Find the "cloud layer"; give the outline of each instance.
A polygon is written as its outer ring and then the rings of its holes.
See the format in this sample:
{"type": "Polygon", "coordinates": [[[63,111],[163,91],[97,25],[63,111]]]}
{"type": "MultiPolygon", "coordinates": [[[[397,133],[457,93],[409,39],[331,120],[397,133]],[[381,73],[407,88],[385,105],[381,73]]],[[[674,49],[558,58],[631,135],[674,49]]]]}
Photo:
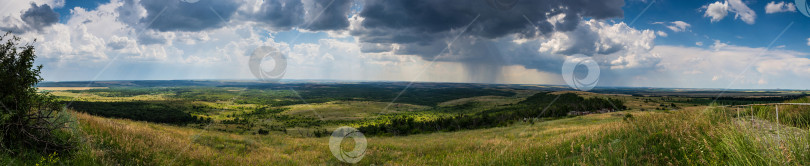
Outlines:
{"type": "MultiPolygon", "coordinates": [[[[714,42],[688,41],[687,46],[655,45],[656,38],[678,38],[698,30],[701,24],[681,21],[658,22],[649,29],[634,28],[621,21],[624,16],[624,0],[519,1],[513,8],[500,8],[483,1],[449,0],[372,0],[358,1],[346,0],[324,1],[315,0],[177,1],[145,0],[114,0],[90,10],[79,8],[72,9],[68,20],[59,21],[52,9],[62,5],[58,1],[14,4],[22,10],[0,14],[8,24],[0,25],[0,29],[27,29],[21,32],[26,38],[39,38],[37,45],[40,62],[47,63],[45,73],[48,80],[143,79],[236,79],[253,78],[246,66],[251,51],[260,46],[273,46],[288,56],[288,69],[285,78],[314,79],[446,81],[496,83],[562,83],[559,73],[566,55],[585,54],[595,59],[603,70],[600,85],[634,86],[721,87],[736,79],[747,85],[760,86],[782,86],[771,77],[794,77],[800,80],[809,80],[806,53],[741,46],[718,40],[714,42]],[[749,62],[752,67],[748,73],[736,76],[749,62]]],[[[703,12],[695,18],[708,17],[711,22],[719,22],[730,14],[746,23],[753,24],[757,15],[739,0],[716,1],[702,7],[703,12]]],[[[782,11],[791,3],[772,3],[782,11]]]]}
{"type": "Polygon", "coordinates": [[[14,15],[3,18],[4,25],[0,25],[0,30],[4,31],[8,31],[16,33],[21,33],[34,30],[41,31],[43,28],[51,26],[59,21],[59,14],[52,9],[50,5],[46,4],[38,5],[32,2],[29,8],[23,12],[22,12],[18,19],[13,16],[14,15]]]}
{"type": "Polygon", "coordinates": [[[436,56],[447,45],[447,41],[459,35],[463,35],[477,39],[493,39],[511,35],[515,35],[519,38],[534,38],[548,35],[554,32],[564,32],[574,30],[580,22],[581,18],[585,17],[599,19],[623,17],[622,7],[625,3],[620,0],[594,1],[577,0],[567,1],[518,1],[514,7],[506,11],[490,6],[484,1],[448,0],[437,1],[433,0],[404,0],[388,1],[368,0],[365,4],[358,17],[362,19],[357,27],[352,30],[352,35],[357,36],[363,43],[395,43],[400,45],[398,52],[429,57],[436,56]],[[449,4],[465,4],[463,5],[447,5],[449,4]]]}

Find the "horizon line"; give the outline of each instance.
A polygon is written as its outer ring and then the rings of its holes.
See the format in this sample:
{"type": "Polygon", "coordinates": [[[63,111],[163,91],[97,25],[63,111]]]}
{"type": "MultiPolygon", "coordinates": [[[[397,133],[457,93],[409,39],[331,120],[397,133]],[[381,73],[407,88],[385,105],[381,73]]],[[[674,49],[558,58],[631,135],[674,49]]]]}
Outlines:
{"type": "MultiPolygon", "coordinates": [[[[275,83],[296,83],[296,81],[313,81],[336,82],[356,82],[360,83],[365,82],[387,82],[391,83],[398,82],[430,83],[445,83],[468,84],[504,85],[528,85],[551,86],[556,86],[573,89],[566,85],[548,84],[534,84],[512,83],[492,83],[470,82],[437,81],[411,81],[389,80],[349,80],[327,79],[283,79],[275,83]]],[[[669,89],[679,89],[702,90],[733,90],[737,91],[744,90],[757,90],[780,91],[810,91],[810,89],[783,89],[779,88],[773,89],[755,89],[713,88],[699,88],[677,87],[657,87],[635,86],[595,86],[595,89],[625,88],[669,89]]],[[[260,80],[254,79],[144,79],[142,80],[82,80],[60,81],[43,81],[39,83],[43,83],[86,82],[97,82],[120,81],[250,81],[261,82],[260,80]]]]}

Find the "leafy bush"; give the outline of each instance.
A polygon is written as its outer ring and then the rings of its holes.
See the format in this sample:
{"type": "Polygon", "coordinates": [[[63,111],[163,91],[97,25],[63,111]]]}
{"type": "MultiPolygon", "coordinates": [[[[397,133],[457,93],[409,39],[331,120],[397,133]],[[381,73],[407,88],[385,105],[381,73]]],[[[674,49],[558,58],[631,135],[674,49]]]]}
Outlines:
{"type": "Polygon", "coordinates": [[[65,126],[64,118],[56,118],[63,107],[54,101],[54,97],[46,93],[38,93],[35,85],[44,79],[39,76],[43,65],[35,66],[33,64],[36,57],[34,48],[30,43],[23,46],[18,45],[20,38],[13,36],[9,37],[9,33],[0,36],[0,41],[5,41],[0,47],[0,88],[0,121],[0,148],[11,154],[26,151],[33,151],[48,154],[70,150],[74,146],[68,134],[61,129],[65,126]]]}

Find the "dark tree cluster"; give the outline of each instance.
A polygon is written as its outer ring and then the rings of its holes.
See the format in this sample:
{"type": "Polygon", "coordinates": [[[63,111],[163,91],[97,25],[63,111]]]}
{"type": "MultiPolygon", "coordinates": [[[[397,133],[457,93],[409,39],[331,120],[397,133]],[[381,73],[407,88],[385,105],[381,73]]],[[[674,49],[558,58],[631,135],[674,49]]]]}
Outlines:
{"type": "Polygon", "coordinates": [[[331,132],[325,129],[315,129],[315,131],[313,131],[313,135],[316,137],[323,137],[330,136],[331,134],[331,132]]]}
{"type": "Polygon", "coordinates": [[[257,133],[265,135],[269,133],[269,131],[277,131],[282,132],[286,134],[287,132],[287,128],[283,126],[275,125],[263,124],[261,125],[263,128],[258,129],[257,133]]]}
{"type": "Polygon", "coordinates": [[[219,123],[226,124],[240,124],[245,125],[250,124],[250,122],[247,118],[243,118],[237,117],[231,120],[223,120],[219,123]]]}
{"type": "Polygon", "coordinates": [[[177,124],[200,123],[205,123],[213,121],[210,118],[196,117],[184,111],[183,107],[174,106],[169,104],[141,102],[81,102],[77,101],[69,104],[69,107],[74,110],[87,113],[93,115],[108,117],[123,118],[135,120],[163,123],[177,124]]]}
{"type": "Polygon", "coordinates": [[[504,91],[495,89],[445,86],[433,87],[411,87],[401,95],[399,94],[404,86],[381,84],[337,84],[328,86],[313,84],[270,84],[266,85],[260,85],[248,86],[249,89],[256,90],[286,90],[293,87],[301,94],[286,97],[291,100],[278,100],[272,96],[264,96],[260,93],[256,94],[249,93],[243,94],[244,97],[236,101],[237,103],[250,104],[260,104],[276,106],[299,104],[303,104],[298,97],[299,95],[309,103],[319,103],[338,100],[349,101],[378,101],[385,102],[390,101],[398,96],[397,103],[403,103],[432,106],[436,106],[439,103],[451,100],[479,96],[514,96],[515,92],[504,91]]]}
{"type": "Polygon", "coordinates": [[[588,112],[615,111],[626,109],[621,100],[612,99],[594,98],[585,99],[575,94],[571,93],[556,95],[545,93],[538,93],[518,103],[501,108],[493,109],[470,115],[463,114],[449,117],[441,117],[433,120],[423,121],[416,121],[413,117],[405,116],[399,116],[391,119],[389,123],[364,126],[357,129],[367,135],[404,135],[435,132],[440,131],[451,131],[475,129],[507,126],[515,122],[530,119],[533,123],[533,118],[552,118],[568,116],[568,113],[572,111],[588,112]]]}

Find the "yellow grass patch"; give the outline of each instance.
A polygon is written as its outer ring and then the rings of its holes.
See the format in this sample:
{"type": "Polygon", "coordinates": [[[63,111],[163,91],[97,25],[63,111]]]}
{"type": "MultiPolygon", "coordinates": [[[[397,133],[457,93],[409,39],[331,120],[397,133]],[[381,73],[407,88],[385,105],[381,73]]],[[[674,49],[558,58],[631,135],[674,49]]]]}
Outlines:
{"type": "Polygon", "coordinates": [[[54,91],[50,94],[57,96],[72,97],[74,101],[81,101],[104,102],[117,102],[140,101],[155,101],[170,100],[166,95],[168,94],[150,95],[140,95],[128,97],[112,97],[100,96],[95,94],[87,93],[76,93],[64,91],[54,91]]]}

